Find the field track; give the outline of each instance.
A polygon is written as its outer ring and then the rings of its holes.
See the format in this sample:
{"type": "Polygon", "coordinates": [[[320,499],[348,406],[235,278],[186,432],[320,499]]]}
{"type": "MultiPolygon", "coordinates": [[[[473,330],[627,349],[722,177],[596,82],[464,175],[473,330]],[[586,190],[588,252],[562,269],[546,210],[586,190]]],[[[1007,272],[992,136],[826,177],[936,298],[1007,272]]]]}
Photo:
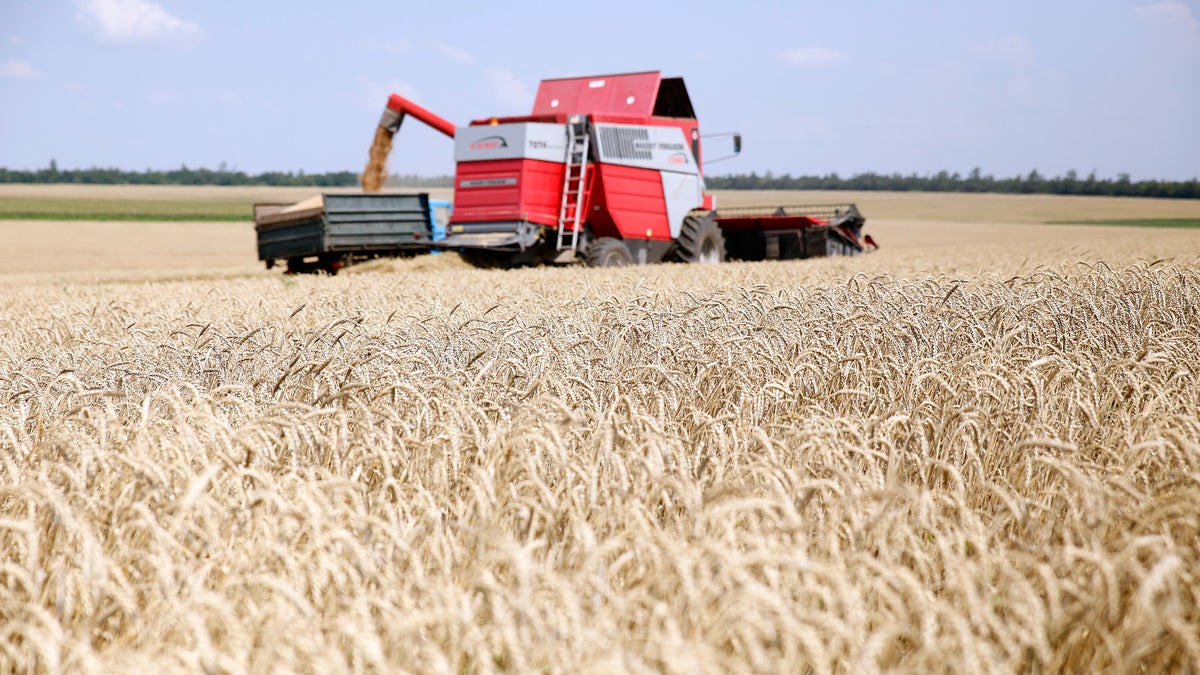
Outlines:
{"type": "MultiPolygon", "coordinates": [[[[27,238],[0,221],[0,234],[25,242],[0,254],[0,591],[0,672],[910,672],[1195,672],[1200,659],[1200,230],[1037,225],[1095,205],[1015,203],[1010,220],[989,201],[975,214],[954,199],[939,221],[916,196],[880,196],[867,224],[884,249],[863,257],[747,264],[480,271],[447,254],[367,264],[338,275],[289,277],[256,265],[250,223],[26,223],[27,238]]],[[[1124,210],[1128,217],[1194,217],[1196,206],[1154,203],[1124,210]]],[[[786,201],[830,201],[799,193],[786,201]]]]}

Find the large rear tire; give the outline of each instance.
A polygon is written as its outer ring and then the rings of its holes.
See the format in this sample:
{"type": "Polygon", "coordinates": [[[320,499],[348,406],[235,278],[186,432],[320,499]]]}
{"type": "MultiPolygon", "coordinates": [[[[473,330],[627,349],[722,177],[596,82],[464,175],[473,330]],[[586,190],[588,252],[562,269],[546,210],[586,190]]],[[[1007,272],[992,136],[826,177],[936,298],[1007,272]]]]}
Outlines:
{"type": "Polygon", "coordinates": [[[609,237],[602,237],[593,240],[588,244],[585,254],[587,265],[593,267],[620,267],[633,265],[633,256],[627,245],[620,239],[609,237]]]}
{"type": "Polygon", "coordinates": [[[713,218],[709,214],[699,212],[690,214],[684,219],[679,237],[676,242],[674,257],[683,262],[708,264],[724,262],[726,255],[724,236],[713,218]]]}

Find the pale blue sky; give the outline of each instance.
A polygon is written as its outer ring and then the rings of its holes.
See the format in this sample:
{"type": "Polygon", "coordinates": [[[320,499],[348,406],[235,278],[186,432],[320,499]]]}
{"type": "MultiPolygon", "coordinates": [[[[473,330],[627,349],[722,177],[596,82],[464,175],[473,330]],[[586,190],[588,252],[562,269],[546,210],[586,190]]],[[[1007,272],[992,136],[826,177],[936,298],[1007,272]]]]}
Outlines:
{"type": "MultiPolygon", "coordinates": [[[[1190,179],[1200,173],[1200,0],[1088,0],[761,2],[697,3],[615,0],[597,3],[495,2],[219,2],[212,0],[0,0],[0,167],[44,168],[53,157],[61,168],[112,166],[127,169],[228,166],[254,173],[269,170],[362,170],[376,121],[390,91],[401,92],[460,125],[484,116],[527,113],[540,78],[650,70],[685,78],[704,132],[741,131],[746,141],[742,157],[707,168],[713,174],[774,171],[796,174],[960,171],[977,166],[1000,177],[1029,172],[1131,173],[1134,178],[1190,179]]],[[[410,119],[398,136],[390,168],[401,173],[440,174],[453,172],[451,141],[410,119]]]]}

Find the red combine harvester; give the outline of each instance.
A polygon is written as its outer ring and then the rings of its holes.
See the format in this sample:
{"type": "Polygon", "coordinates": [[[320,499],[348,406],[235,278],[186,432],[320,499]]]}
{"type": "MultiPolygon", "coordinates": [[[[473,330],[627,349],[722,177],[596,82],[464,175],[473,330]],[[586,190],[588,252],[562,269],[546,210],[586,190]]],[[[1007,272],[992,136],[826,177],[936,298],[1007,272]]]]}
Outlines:
{"type": "MultiPolygon", "coordinates": [[[[860,234],[865,220],[853,204],[809,207],[777,206],[766,208],[717,210],[714,196],[706,192],[702,169],[702,136],[683,78],[663,78],[658,71],[541,81],[530,116],[478,119],[461,128],[398,95],[391,96],[379,125],[394,134],[407,114],[454,138],[456,167],[453,215],[447,237],[436,245],[457,250],[470,262],[483,267],[584,261],[591,266],[614,266],[671,260],[711,263],[731,258],[755,260],[855,254],[874,248],[874,241],[860,234]]],[[[740,136],[733,134],[735,154],[740,151],[740,136]]]]}

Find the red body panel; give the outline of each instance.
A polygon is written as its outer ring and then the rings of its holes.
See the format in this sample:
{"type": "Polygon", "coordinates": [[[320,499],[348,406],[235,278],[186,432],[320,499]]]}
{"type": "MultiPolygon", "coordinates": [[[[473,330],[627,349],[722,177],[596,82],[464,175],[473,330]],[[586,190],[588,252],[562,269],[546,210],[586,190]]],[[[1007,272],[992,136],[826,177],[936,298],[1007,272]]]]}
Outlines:
{"type": "Polygon", "coordinates": [[[529,122],[554,123],[565,124],[568,117],[565,113],[555,115],[534,115],[499,117],[493,117],[474,120],[470,122],[470,126],[478,126],[498,124],[529,122]]]}
{"type": "Polygon", "coordinates": [[[597,236],[616,236],[628,239],[647,239],[667,241],[671,238],[660,173],[656,170],[635,168],[609,164],[594,164],[591,169],[597,177],[591,196],[588,221],[597,236]]]}
{"type": "Polygon", "coordinates": [[[532,111],[532,115],[559,114],[584,114],[611,113],[631,115],[645,118],[653,113],[662,75],[656,71],[637,73],[543,80],[539,87],[532,111]]]}
{"type": "Polygon", "coordinates": [[[565,164],[526,159],[460,162],[456,169],[454,211],[451,223],[510,221],[523,220],[556,227],[561,200],[565,164]]]}

